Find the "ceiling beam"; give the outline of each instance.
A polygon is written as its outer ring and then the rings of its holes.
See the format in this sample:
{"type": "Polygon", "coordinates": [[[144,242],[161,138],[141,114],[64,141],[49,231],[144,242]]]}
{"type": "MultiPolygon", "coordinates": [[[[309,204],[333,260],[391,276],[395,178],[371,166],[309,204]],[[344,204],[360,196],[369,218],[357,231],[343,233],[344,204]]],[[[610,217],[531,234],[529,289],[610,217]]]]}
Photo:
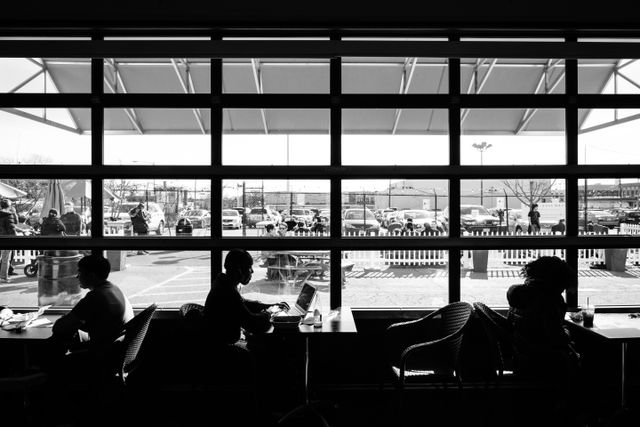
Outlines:
{"type": "Polygon", "coordinates": [[[14,93],[32,81],[40,75],[45,72],[44,68],[42,68],[10,90],[9,89],[8,93],[14,93]]]}
{"type": "MultiPolygon", "coordinates": [[[[46,60],[42,57],[42,66],[45,71],[48,71],[49,77],[50,78],[55,90],[59,93],[61,93],[59,84],[56,78],[52,72],[48,69],[48,64],[46,60]]],[[[70,108],[65,108],[65,110],[73,124],[75,128],[79,131],[81,131],[79,123],[77,119],[70,108]]],[[[46,79],[46,72],[45,77],[46,79]]]]}
{"type": "Polygon", "coordinates": [[[0,108],[0,110],[5,112],[11,114],[25,118],[63,130],[79,135],[83,133],[81,130],[65,125],[42,117],[13,108],[0,108]]]}

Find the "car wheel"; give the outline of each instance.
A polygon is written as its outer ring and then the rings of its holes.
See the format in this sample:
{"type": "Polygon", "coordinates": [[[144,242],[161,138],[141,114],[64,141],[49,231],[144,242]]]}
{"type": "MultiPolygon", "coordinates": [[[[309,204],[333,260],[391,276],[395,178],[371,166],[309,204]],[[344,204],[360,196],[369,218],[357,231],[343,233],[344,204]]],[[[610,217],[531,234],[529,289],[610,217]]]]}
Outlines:
{"type": "Polygon", "coordinates": [[[160,221],[160,222],[156,231],[156,234],[159,235],[163,235],[164,233],[165,226],[164,225],[164,221],[160,221]]]}

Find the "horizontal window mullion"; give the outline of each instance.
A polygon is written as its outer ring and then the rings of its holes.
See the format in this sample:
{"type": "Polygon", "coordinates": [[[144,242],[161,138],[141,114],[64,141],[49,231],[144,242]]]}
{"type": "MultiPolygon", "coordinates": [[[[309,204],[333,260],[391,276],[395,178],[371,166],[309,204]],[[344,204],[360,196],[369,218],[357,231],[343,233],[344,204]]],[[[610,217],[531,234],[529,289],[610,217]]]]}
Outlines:
{"type": "Polygon", "coordinates": [[[556,58],[579,59],[640,58],[640,43],[595,42],[591,43],[565,42],[519,42],[467,41],[459,42],[437,41],[338,41],[334,40],[320,41],[263,41],[215,40],[211,41],[191,40],[126,40],[112,41],[9,40],[0,42],[0,57],[15,57],[120,58],[253,58],[313,58],[352,57],[430,57],[469,58],[481,57],[496,58],[556,58]]]}
{"type": "Polygon", "coordinates": [[[563,94],[544,95],[540,94],[535,95],[531,94],[464,94],[460,96],[460,107],[465,108],[563,108],[568,105],[570,100],[568,96],[563,94]]]}
{"type": "Polygon", "coordinates": [[[633,94],[625,94],[613,95],[609,94],[603,95],[594,95],[591,94],[587,95],[577,95],[576,99],[577,107],[582,108],[640,108],[640,94],[637,95],[633,94]]]}
{"type": "Polygon", "coordinates": [[[374,93],[370,94],[343,94],[336,98],[336,102],[343,108],[373,109],[384,108],[445,108],[458,102],[458,98],[447,94],[377,94],[374,93]]]}
{"type": "MultiPolygon", "coordinates": [[[[464,179],[532,178],[566,178],[570,177],[611,178],[611,165],[555,165],[523,166],[518,165],[500,166],[487,165],[483,166],[341,166],[334,167],[330,166],[224,166],[214,167],[210,166],[158,165],[111,165],[101,166],[79,165],[64,165],[64,169],[57,165],[9,165],[1,165],[0,178],[63,178],[99,178],[103,179],[127,177],[136,178],[209,179],[222,176],[226,179],[236,178],[253,179],[292,179],[296,178],[313,179],[326,179],[330,177],[349,179],[403,178],[448,179],[453,175],[464,179]]],[[[638,165],[615,165],[615,174],[617,178],[638,178],[638,165]]]]}
{"type": "Polygon", "coordinates": [[[447,237],[439,238],[370,237],[362,238],[284,238],[274,239],[231,237],[214,238],[210,236],[185,238],[169,237],[133,237],[87,238],[65,237],[60,238],[38,237],[33,238],[23,237],[11,238],[7,237],[0,239],[0,249],[60,249],[61,247],[79,249],[128,249],[199,250],[228,249],[240,246],[247,250],[328,250],[332,249],[349,250],[405,250],[452,249],[465,250],[482,249],[486,250],[511,249],[632,248],[640,248],[640,236],[587,236],[581,237],[521,236],[486,238],[481,237],[475,238],[466,237],[460,238],[447,237]]]}
{"type": "Polygon", "coordinates": [[[95,104],[95,99],[90,93],[82,94],[67,94],[69,93],[59,94],[19,93],[0,93],[0,108],[41,108],[45,107],[50,108],[89,108],[95,104]]]}

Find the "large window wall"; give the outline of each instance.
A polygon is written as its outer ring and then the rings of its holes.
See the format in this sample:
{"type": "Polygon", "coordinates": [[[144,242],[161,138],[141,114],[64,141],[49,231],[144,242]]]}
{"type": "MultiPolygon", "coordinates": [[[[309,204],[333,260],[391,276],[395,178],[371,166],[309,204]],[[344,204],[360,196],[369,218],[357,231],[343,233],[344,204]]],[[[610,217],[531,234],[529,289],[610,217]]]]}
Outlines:
{"type": "MultiPolygon", "coordinates": [[[[478,300],[505,307],[507,286],[519,282],[518,271],[528,261],[544,255],[562,256],[579,274],[578,287],[567,289],[568,305],[578,306],[587,295],[607,305],[640,305],[640,298],[624,291],[637,278],[638,147],[633,136],[640,132],[635,61],[640,49],[635,41],[551,39],[363,38],[304,39],[284,38],[96,39],[2,40],[0,83],[1,182],[16,188],[17,214],[28,218],[44,209],[45,182],[83,182],[83,193],[68,197],[84,221],[81,235],[1,238],[0,247],[19,253],[10,286],[0,288],[0,304],[28,306],[57,300],[42,298],[48,277],[25,278],[20,270],[43,250],[59,250],[62,245],[82,251],[103,250],[121,267],[115,276],[138,307],[157,300],[167,309],[188,301],[202,302],[227,250],[238,246],[252,251],[257,279],[246,291],[253,299],[293,298],[302,280],[317,285],[327,305],[374,308],[435,307],[457,300],[478,300]],[[128,218],[128,210],[140,201],[156,215],[150,235],[137,235],[128,218]],[[542,228],[530,230],[528,212],[533,202],[538,205],[542,228]],[[191,231],[180,227],[185,217],[195,224],[191,231]]],[[[59,304],[73,304],[74,298],[63,297],[59,304]]]]}

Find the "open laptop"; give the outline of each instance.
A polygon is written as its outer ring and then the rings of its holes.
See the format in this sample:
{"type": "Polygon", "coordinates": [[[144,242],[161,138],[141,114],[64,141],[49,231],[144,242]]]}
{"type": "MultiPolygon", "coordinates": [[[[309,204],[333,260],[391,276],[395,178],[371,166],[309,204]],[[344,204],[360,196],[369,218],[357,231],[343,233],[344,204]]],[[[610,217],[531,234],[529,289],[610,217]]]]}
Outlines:
{"type": "Polygon", "coordinates": [[[316,288],[310,285],[305,283],[302,288],[300,292],[296,301],[295,305],[288,310],[283,310],[275,315],[280,315],[293,316],[298,315],[304,317],[308,312],[315,297],[317,292],[316,288]]]}

